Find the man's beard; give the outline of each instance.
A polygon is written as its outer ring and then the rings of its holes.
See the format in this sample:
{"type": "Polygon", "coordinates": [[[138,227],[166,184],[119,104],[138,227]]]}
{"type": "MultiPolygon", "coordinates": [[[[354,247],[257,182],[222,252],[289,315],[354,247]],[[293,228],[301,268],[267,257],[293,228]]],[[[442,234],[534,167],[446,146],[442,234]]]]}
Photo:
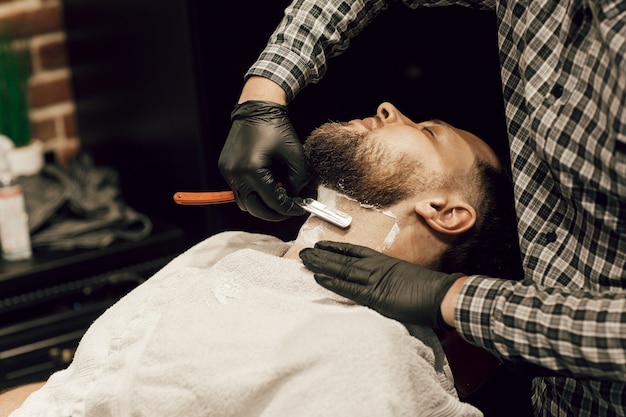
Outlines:
{"type": "Polygon", "coordinates": [[[370,132],[355,132],[348,128],[346,123],[329,122],[312,131],[304,144],[305,154],[312,181],[355,199],[362,204],[383,208],[393,205],[415,193],[420,186],[419,173],[424,173],[420,165],[412,156],[393,154],[380,139],[376,139],[370,132]]]}

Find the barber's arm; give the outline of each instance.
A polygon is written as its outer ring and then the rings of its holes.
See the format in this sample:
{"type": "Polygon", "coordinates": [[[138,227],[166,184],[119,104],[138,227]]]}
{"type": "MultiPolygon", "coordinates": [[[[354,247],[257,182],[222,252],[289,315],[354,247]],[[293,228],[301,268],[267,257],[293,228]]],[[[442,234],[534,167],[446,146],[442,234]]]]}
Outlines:
{"type": "Polygon", "coordinates": [[[246,82],[237,105],[231,115],[232,125],[219,159],[219,168],[228,185],[233,189],[238,207],[257,217],[270,221],[279,221],[294,216],[304,215],[304,211],[291,200],[306,186],[307,176],[302,147],[287,113],[287,105],[302,88],[321,79],[326,70],[327,59],[341,53],[348,47],[350,39],[358,34],[386,5],[385,0],[361,0],[348,3],[342,0],[317,1],[309,0],[302,2],[295,2],[285,10],[285,16],[270,38],[268,44],[246,75],[246,82]]]}
{"type": "Polygon", "coordinates": [[[516,365],[518,369],[532,375],[554,375],[622,381],[626,380],[626,292],[613,292],[569,291],[563,288],[543,288],[528,281],[521,282],[477,276],[466,277],[461,274],[450,275],[433,271],[395,259],[370,249],[348,244],[323,241],[299,253],[306,267],[313,271],[317,282],[328,289],[402,322],[436,327],[453,326],[464,339],[491,352],[499,358],[516,365]]]}

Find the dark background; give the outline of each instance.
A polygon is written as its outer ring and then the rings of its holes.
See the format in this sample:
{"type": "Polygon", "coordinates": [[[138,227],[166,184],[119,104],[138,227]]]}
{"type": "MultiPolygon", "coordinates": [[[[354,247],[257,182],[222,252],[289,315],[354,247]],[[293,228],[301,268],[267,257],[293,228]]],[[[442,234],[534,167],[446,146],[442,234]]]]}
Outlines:
{"type": "MultiPolygon", "coordinates": [[[[217,159],[230,127],[230,114],[243,84],[243,76],[260,52],[289,2],[284,0],[268,2],[253,0],[218,2],[203,0],[89,0],[64,0],[68,47],[78,119],[79,136],[84,149],[93,154],[96,163],[114,166],[120,173],[122,192],[126,202],[135,209],[183,228],[190,244],[219,231],[237,229],[269,233],[285,239],[292,239],[303,218],[277,223],[264,222],[239,211],[234,203],[208,207],[177,206],[171,199],[175,191],[212,191],[229,189],[217,169],[217,159]]],[[[307,87],[290,105],[291,119],[302,140],[312,128],[328,120],[347,120],[373,115],[379,102],[390,101],[415,121],[436,117],[482,136],[504,157],[508,158],[498,66],[495,18],[493,12],[454,7],[413,10],[395,2],[356,38],[346,53],[330,61],[329,71],[321,83],[307,87]]]]}

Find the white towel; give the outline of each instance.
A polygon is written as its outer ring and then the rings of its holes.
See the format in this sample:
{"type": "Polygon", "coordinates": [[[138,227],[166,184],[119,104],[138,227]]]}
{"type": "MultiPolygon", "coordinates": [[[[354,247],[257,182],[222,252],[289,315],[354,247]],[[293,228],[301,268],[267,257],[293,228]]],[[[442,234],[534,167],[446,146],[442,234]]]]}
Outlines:
{"type": "Polygon", "coordinates": [[[289,246],[273,237],[237,232],[228,232],[208,239],[183,254],[111,308],[93,324],[81,342],[75,358],[69,368],[52,376],[44,388],[33,394],[12,417],[32,416],[150,416],[377,416],[482,416],[476,408],[458,401],[448,369],[433,331],[416,327],[410,328],[430,345],[411,335],[402,324],[382,316],[368,308],[356,305],[319,286],[300,262],[279,257],[289,246]]]}

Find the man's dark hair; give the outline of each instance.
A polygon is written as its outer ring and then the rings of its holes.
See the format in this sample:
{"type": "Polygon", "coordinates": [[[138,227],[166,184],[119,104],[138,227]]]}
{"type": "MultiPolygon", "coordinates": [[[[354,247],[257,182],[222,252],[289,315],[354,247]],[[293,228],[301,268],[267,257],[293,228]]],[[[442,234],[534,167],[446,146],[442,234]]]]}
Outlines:
{"type": "Polygon", "coordinates": [[[447,251],[440,256],[438,269],[447,273],[460,272],[470,275],[478,274],[501,278],[519,280],[523,278],[523,273],[518,238],[511,179],[505,171],[497,169],[486,162],[477,159],[475,166],[476,180],[481,191],[478,196],[479,201],[478,206],[481,219],[473,229],[458,237],[447,251]]]}

